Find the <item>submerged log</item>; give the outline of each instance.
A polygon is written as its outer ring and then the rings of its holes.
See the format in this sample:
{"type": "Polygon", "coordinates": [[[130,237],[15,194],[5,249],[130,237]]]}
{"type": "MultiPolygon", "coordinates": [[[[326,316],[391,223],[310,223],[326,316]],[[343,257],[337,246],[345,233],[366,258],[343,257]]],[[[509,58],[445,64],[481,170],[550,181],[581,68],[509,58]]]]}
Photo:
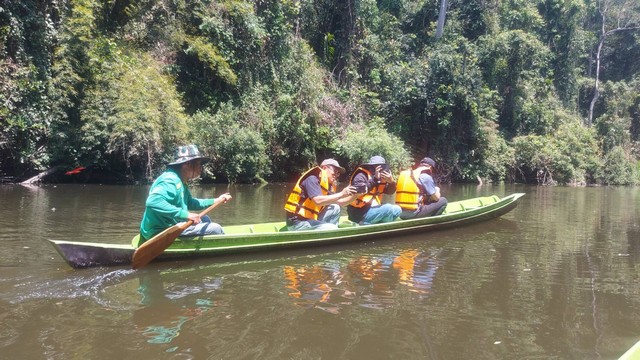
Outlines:
{"type": "Polygon", "coordinates": [[[59,166],[55,166],[45,171],[40,173],[37,175],[26,180],[21,182],[21,184],[33,184],[40,181],[44,178],[58,171],[60,167],[59,166]]]}

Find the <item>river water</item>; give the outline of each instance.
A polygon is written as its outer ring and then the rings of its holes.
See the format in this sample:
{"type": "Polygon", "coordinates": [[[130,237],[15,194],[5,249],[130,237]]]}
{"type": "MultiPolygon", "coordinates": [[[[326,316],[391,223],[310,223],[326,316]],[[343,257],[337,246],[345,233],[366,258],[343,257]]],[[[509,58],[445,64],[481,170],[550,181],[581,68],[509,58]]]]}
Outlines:
{"type": "MultiPolygon", "coordinates": [[[[640,338],[640,193],[637,188],[613,187],[570,188],[513,185],[485,186],[452,185],[441,190],[450,201],[493,194],[501,196],[525,191],[518,207],[501,218],[461,228],[395,238],[326,247],[171,262],[153,263],[138,272],[125,267],[72,270],[46,239],[128,243],[138,227],[148,186],[55,185],[38,186],[2,185],[0,189],[0,357],[4,359],[525,359],[616,359],[640,338]]],[[[223,225],[283,220],[282,206],[291,184],[258,185],[205,185],[193,187],[194,196],[204,197],[229,191],[234,197],[231,203],[213,210],[212,217],[223,225]]]]}

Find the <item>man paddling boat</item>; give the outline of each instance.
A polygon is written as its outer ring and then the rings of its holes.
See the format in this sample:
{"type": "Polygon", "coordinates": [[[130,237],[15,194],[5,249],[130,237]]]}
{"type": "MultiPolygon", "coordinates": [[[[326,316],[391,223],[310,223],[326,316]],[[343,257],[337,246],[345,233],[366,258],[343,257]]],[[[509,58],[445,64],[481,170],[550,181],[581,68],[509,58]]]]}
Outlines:
{"type": "Polygon", "coordinates": [[[187,186],[188,181],[199,177],[202,170],[200,166],[209,159],[202,156],[195,145],[178,146],[175,160],[168,164],[168,169],[157,178],[151,186],[140,228],[140,245],[166,229],[181,222],[192,221],[194,222],[182,232],[179,236],[201,236],[215,234],[225,234],[221,226],[213,222],[209,216],[203,216],[191,211],[204,209],[216,203],[221,202],[225,203],[233,198],[229,193],[225,193],[214,199],[199,199],[192,196],[187,186]]]}

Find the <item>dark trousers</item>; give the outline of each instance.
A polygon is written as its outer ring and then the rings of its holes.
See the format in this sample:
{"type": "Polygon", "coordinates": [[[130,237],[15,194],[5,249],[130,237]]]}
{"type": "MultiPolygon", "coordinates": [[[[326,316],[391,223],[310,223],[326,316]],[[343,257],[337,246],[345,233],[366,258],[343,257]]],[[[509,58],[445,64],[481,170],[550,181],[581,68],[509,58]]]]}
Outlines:
{"type": "Polygon", "coordinates": [[[448,202],[445,197],[440,197],[437,202],[430,203],[426,205],[422,205],[419,210],[413,211],[403,211],[399,218],[405,220],[409,219],[426,217],[430,216],[439,215],[443,212],[448,202]]]}

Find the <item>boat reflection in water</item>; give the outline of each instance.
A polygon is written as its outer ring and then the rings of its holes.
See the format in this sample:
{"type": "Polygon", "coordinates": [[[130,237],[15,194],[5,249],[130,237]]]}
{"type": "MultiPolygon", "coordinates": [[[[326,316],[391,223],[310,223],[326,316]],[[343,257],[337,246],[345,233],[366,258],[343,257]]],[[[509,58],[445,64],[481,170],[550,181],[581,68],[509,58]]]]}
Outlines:
{"type": "Polygon", "coordinates": [[[288,295],[296,299],[295,303],[300,306],[311,307],[337,314],[344,305],[357,305],[372,308],[384,308],[395,304],[394,296],[398,285],[406,286],[409,291],[417,293],[424,297],[428,297],[439,262],[437,252],[433,254],[412,249],[407,249],[395,254],[376,256],[361,256],[351,260],[344,266],[334,263],[302,267],[284,266],[283,271],[287,283],[288,295]]]}
{"type": "MultiPolygon", "coordinates": [[[[182,285],[174,283],[166,288],[164,287],[161,273],[154,271],[142,274],[139,278],[139,286],[137,291],[141,296],[140,303],[142,307],[134,311],[132,319],[136,327],[146,339],[148,343],[163,344],[169,344],[178,336],[184,324],[206,313],[215,305],[211,297],[213,292],[221,287],[222,280],[218,278],[204,280],[202,286],[182,285]]],[[[173,352],[179,348],[177,347],[168,348],[167,352],[173,352]]]]}

